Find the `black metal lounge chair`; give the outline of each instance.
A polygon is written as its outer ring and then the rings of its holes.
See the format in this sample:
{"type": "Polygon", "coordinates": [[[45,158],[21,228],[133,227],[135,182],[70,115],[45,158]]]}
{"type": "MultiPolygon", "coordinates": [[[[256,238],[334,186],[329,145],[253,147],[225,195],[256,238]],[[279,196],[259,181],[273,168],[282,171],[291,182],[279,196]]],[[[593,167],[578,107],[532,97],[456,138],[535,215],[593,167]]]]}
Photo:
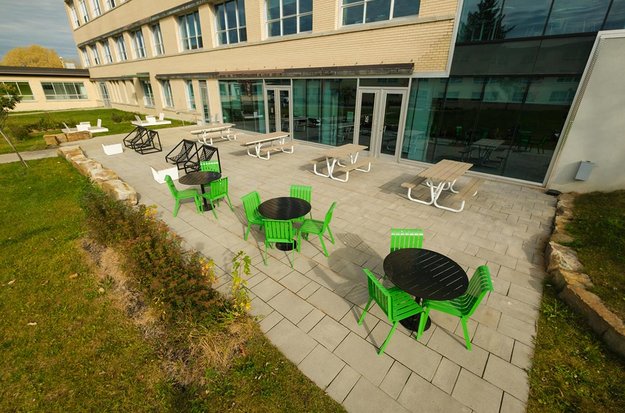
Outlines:
{"type": "Polygon", "coordinates": [[[176,165],[179,170],[183,169],[185,167],[185,163],[191,160],[196,151],[197,153],[196,142],[191,140],[183,139],[180,143],[173,148],[165,157],[165,161],[171,164],[176,165]]]}

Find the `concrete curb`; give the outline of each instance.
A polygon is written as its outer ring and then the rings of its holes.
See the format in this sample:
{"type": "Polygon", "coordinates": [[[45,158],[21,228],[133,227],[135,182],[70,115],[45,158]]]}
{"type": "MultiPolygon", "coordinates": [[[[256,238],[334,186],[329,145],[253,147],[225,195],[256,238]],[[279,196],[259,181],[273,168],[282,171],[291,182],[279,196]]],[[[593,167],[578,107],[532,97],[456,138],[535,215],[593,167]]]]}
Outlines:
{"type": "Polygon", "coordinates": [[[596,332],[609,348],[625,359],[625,325],[621,319],[606,307],[600,297],[586,289],[594,286],[589,276],[583,272],[583,266],[574,250],[560,244],[572,241],[574,239],[566,230],[566,226],[573,218],[573,207],[575,198],[578,194],[572,193],[559,195],[554,222],[554,230],[546,249],[546,261],[547,271],[558,292],[558,296],[563,300],[575,311],[584,317],[592,329],[596,332]]]}

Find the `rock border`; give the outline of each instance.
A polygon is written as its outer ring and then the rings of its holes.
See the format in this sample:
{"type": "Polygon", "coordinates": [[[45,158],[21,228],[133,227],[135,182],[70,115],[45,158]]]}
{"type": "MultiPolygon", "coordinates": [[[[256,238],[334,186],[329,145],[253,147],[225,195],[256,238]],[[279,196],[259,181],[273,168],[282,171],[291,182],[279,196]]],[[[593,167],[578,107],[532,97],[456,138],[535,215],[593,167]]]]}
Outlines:
{"type": "Polygon", "coordinates": [[[589,276],[583,272],[583,266],[574,250],[561,244],[575,240],[566,230],[566,226],[573,218],[573,207],[577,193],[567,193],[559,195],[556,210],[556,215],[554,221],[554,230],[547,246],[545,255],[547,270],[553,284],[558,292],[558,296],[564,301],[576,312],[582,315],[590,326],[606,344],[607,346],[621,357],[625,359],[625,325],[619,317],[607,308],[599,296],[587,290],[593,286],[592,282],[589,276]]]}
{"type": "Polygon", "coordinates": [[[87,177],[104,191],[115,199],[129,203],[131,205],[135,205],[139,202],[136,190],[119,178],[119,177],[113,170],[106,168],[100,163],[92,159],[86,157],[81,147],[76,145],[62,147],[57,150],[57,155],[62,157],[69,161],[81,174],[87,177]]]}

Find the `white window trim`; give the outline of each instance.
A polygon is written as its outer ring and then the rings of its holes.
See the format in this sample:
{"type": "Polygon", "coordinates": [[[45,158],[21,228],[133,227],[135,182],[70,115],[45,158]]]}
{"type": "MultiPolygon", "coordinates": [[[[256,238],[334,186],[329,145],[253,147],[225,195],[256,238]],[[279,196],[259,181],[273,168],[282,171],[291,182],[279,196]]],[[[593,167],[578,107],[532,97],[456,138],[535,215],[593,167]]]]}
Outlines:
{"type": "Polygon", "coordinates": [[[91,62],[86,47],[82,47],[78,50],[80,50],[83,63],[84,67],[87,68],[91,66],[91,62]]]}
{"type": "Polygon", "coordinates": [[[93,59],[94,65],[100,65],[102,62],[100,58],[99,52],[97,46],[97,44],[92,44],[94,45],[89,46],[91,53],[93,59]]]}
{"type": "Polygon", "coordinates": [[[68,5],[70,11],[70,15],[72,23],[73,28],[76,29],[81,26],[80,25],[80,21],[77,14],[74,4],[73,3],[68,5]]]}
{"type": "MultiPolygon", "coordinates": [[[[215,14],[215,28],[217,36],[217,42],[220,46],[225,45],[244,43],[245,41],[240,40],[240,30],[243,29],[247,30],[247,23],[244,27],[240,24],[240,20],[238,2],[242,0],[228,0],[221,3],[215,5],[215,11],[217,11],[217,6],[224,5],[232,1],[236,3],[235,11],[236,15],[236,20],[235,27],[229,27],[227,17],[224,19],[226,27],[222,30],[219,30],[219,16],[217,12],[215,14]],[[231,44],[228,34],[228,30],[236,29],[238,41],[231,44]],[[226,33],[226,43],[221,43],[220,38],[221,33],[226,33]]],[[[246,18],[246,24],[247,22],[247,16],[246,18]]]]}
{"type": "Polygon", "coordinates": [[[143,34],[142,29],[139,29],[132,32],[131,34],[133,46],[133,52],[136,59],[142,59],[147,57],[145,45],[145,40],[143,34]],[[141,36],[137,36],[138,33],[141,36]]]}
{"type": "Polygon", "coordinates": [[[92,3],[92,8],[94,16],[95,17],[97,17],[101,15],[102,14],[101,11],[102,10],[100,6],[99,0],[92,0],[91,5],[92,3]]]}
{"type": "Polygon", "coordinates": [[[89,22],[90,18],[86,3],[86,0],[78,0],[79,4],[79,6],[83,19],[83,23],[85,23],[85,24],[89,22]]]}
{"type": "Polygon", "coordinates": [[[128,56],[127,51],[125,45],[125,40],[123,34],[116,37],[115,38],[115,39],[117,54],[118,61],[121,62],[128,60],[128,56]],[[122,47],[119,46],[121,45],[122,47]],[[122,54],[123,51],[123,56],[122,54]]]}
{"type": "Polygon", "coordinates": [[[170,82],[169,80],[163,80],[161,81],[160,82],[162,95],[164,107],[166,107],[170,108],[174,107],[174,103],[173,94],[170,82]]]}
{"type": "Polygon", "coordinates": [[[143,98],[144,106],[147,107],[153,107],[155,106],[154,95],[153,89],[149,80],[141,80],[142,89],[143,93],[143,98]],[[149,85],[149,89],[150,93],[146,93],[149,85]]]}
{"type": "Polygon", "coordinates": [[[203,48],[203,41],[201,30],[201,26],[198,9],[194,11],[178,16],[178,20],[179,32],[181,42],[180,43],[181,51],[197,50],[203,48]],[[193,20],[196,36],[195,34],[196,44],[198,45],[195,49],[191,48],[191,34],[189,30],[187,16],[197,14],[198,18],[193,20]],[[184,26],[181,25],[181,18],[185,16],[184,22],[184,26]],[[184,29],[186,36],[182,37],[182,27],[184,29]],[[200,41],[202,44],[200,47],[200,41]]]}
{"type": "Polygon", "coordinates": [[[160,22],[155,24],[151,25],[150,29],[152,34],[153,52],[155,56],[160,56],[165,54],[163,41],[162,32],[160,26],[160,22]]]}
{"type": "Polygon", "coordinates": [[[110,49],[109,39],[105,39],[105,40],[101,42],[102,50],[103,48],[104,62],[102,63],[108,64],[113,63],[113,57],[112,53],[110,49]]]}
{"type": "Polygon", "coordinates": [[[308,33],[312,32],[312,26],[310,31],[300,31],[300,17],[309,15],[313,17],[314,7],[314,0],[313,3],[313,8],[310,12],[300,13],[300,0],[296,0],[296,13],[292,15],[284,16],[283,13],[283,0],[279,0],[280,4],[279,9],[280,15],[278,18],[270,20],[268,10],[268,2],[269,1],[265,0],[265,11],[267,36],[268,38],[275,37],[289,36],[302,33],[308,33]],[[285,18],[291,18],[296,17],[296,24],[297,28],[295,33],[287,34],[285,35],[283,32],[283,25],[282,23],[285,18]],[[280,34],[272,36],[270,33],[270,24],[275,22],[280,22],[280,34]]]}
{"type": "MultiPolygon", "coordinates": [[[[365,24],[371,24],[380,23],[386,21],[390,21],[400,19],[409,18],[410,16],[393,17],[394,11],[395,0],[389,0],[391,1],[389,13],[389,18],[386,20],[382,20],[374,22],[366,22],[367,3],[375,0],[360,0],[359,2],[350,4],[343,4],[343,0],[339,0],[339,15],[338,15],[340,27],[347,27],[360,25],[365,24]],[[360,5],[364,5],[363,8],[362,21],[359,23],[346,24],[348,25],[343,24],[343,17],[345,9],[359,6],[360,5]]],[[[419,11],[416,15],[412,15],[413,18],[420,14],[422,3],[419,6],[419,11]]]]}
{"type": "Polygon", "coordinates": [[[185,84],[185,88],[187,100],[187,108],[190,110],[196,110],[197,107],[195,101],[195,92],[193,86],[193,81],[189,79],[185,80],[184,79],[185,84]]]}

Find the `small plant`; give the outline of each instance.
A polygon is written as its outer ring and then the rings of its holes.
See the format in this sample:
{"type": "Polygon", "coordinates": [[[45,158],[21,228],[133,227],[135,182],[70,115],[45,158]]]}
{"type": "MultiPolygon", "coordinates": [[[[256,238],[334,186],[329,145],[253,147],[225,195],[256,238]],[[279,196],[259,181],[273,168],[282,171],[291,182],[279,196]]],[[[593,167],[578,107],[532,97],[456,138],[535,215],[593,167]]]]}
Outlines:
{"type": "Polygon", "coordinates": [[[9,128],[12,135],[16,140],[21,141],[27,140],[30,136],[30,130],[27,126],[21,125],[11,125],[9,128]]]}
{"type": "Polygon", "coordinates": [[[232,259],[233,266],[232,271],[232,285],[231,290],[233,305],[231,312],[234,317],[241,317],[250,309],[251,304],[247,288],[247,281],[243,276],[249,277],[251,273],[250,269],[251,259],[244,251],[239,251],[232,259]]]}
{"type": "Polygon", "coordinates": [[[111,120],[115,123],[119,123],[123,121],[123,117],[119,114],[117,112],[113,112],[111,115],[111,120]]]}

